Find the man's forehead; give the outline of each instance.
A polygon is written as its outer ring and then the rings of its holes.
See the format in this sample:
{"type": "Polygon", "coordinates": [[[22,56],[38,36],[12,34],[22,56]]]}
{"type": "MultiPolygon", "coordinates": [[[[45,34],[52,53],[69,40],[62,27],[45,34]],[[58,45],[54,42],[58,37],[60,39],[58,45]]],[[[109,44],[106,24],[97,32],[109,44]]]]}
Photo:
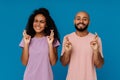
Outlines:
{"type": "Polygon", "coordinates": [[[89,16],[87,12],[78,12],[76,15],[76,17],[84,16],[85,17],[89,17],[89,16]]]}

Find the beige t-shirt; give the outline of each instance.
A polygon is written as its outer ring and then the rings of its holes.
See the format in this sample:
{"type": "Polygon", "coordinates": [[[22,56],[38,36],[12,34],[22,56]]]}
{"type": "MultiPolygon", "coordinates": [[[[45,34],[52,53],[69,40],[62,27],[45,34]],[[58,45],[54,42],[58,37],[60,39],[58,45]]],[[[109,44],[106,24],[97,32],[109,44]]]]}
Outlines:
{"type": "MultiPolygon", "coordinates": [[[[68,72],[66,80],[97,80],[96,72],[95,67],[93,61],[93,53],[92,49],[90,45],[90,42],[94,39],[95,35],[91,33],[90,33],[86,36],[85,37],[81,37],[77,36],[75,32],[74,32],[70,34],[69,34],[64,37],[63,43],[63,45],[65,41],[65,37],[69,37],[68,38],[72,45],[72,51],[69,65],[68,72]]],[[[100,37],[98,40],[99,45],[99,49],[101,53],[102,58],[103,57],[102,50],[102,45],[100,37]]],[[[64,53],[64,47],[62,47],[62,50],[61,57],[64,53]]]]}

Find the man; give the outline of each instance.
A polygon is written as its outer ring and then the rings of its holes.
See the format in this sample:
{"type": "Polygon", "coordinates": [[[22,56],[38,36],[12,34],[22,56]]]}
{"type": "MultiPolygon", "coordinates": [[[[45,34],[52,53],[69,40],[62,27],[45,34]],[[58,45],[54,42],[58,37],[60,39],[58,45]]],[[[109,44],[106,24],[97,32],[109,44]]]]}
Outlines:
{"type": "Polygon", "coordinates": [[[62,65],[65,66],[68,64],[69,64],[68,72],[66,80],[97,80],[95,67],[100,68],[101,68],[104,63],[104,61],[102,51],[102,45],[100,37],[99,37],[96,32],[96,34],[89,33],[87,29],[90,22],[90,20],[89,15],[85,12],[81,12],[77,13],[74,20],[74,24],[76,29],[76,31],[72,33],[65,36],[63,42],[63,46],[60,60],[61,60],[62,65]]]}

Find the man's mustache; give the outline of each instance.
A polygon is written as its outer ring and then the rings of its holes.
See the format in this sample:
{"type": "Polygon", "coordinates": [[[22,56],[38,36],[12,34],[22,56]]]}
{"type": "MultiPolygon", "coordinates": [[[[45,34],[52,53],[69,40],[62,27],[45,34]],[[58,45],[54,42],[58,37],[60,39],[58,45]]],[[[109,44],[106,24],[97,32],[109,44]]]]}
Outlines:
{"type": "Polygon", "coordinates": [[[86,26],[86,24],[82,23],[77,23],[76,25],[82,24],[82,25],[86,26]]]}

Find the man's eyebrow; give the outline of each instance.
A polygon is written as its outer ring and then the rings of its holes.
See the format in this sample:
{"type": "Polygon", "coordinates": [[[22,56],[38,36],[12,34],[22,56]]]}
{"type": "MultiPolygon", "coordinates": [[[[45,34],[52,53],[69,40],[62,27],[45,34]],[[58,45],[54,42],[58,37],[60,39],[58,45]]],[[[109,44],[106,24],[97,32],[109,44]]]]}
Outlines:
{"type": "Polygon", "coordinates": [[[75,16],[75,18],[80,18],[80,16],[75,16]]]}
{"type": "MultiPolygon", "coordinates": [[[[80,16],[76,16],[75,18],[81,18],[80,16]]],[[[87,18],[88,20],[88,17],[83,17],[83,18],[87,18]]]]}
{"type": "Polygon", "coordinates": [[[89,18],[87,17],[82,17],[85,18],[89,18]]]}

